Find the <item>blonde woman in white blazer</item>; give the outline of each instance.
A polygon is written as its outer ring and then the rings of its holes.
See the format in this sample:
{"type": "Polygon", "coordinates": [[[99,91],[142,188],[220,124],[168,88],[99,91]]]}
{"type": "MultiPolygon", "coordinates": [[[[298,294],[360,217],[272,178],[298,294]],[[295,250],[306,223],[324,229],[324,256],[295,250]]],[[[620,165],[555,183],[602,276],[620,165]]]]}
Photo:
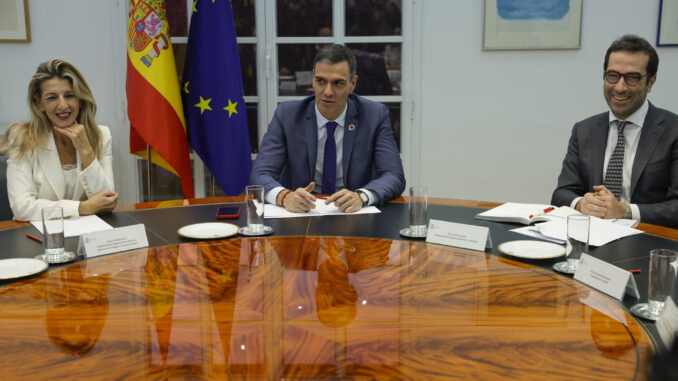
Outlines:
{"type": "Polygon", "coordinates": [[[71,64],[62,60],[55,59],[40,64],[29,85],[28,101],[31,112],[31,121],[13,123],[0,141],[0,151],[8,155],[7,184],[9,201],[16,220],[40,220],[43,207],[58,206],[63,208],[65,217],[70,217],[111,211],[117,203],[118,195],[114,190],[114,178],[112,168],[111,134],[107,127],[97,125],[94,121],[96,106],[91,91],[79,71],[71,64]]]}

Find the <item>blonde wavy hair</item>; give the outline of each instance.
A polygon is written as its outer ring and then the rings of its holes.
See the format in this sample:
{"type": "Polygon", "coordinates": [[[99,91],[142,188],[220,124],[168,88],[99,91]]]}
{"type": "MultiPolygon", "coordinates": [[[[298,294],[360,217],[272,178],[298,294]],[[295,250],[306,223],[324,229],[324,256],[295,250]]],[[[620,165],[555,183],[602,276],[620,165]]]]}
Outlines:
{"type": "Polygon", "coordinates": [[[100,161],[102,150],[102,138],[100,130],[94,120],[97,107],[91,91],[83,76],[71,63],[58,59],[52,59],[39,65],[29,84],[27,100],[31,114],[31,120],[12,123],[5,134],[0,140],[0,153],[10,154],[12,159],[19,160],[28,152],[32,154],[37,150],[42,148],[45,137],[52,132],[52,125],[45,113],[40,110],[38,102],[41,97],[42,83],[53,78],[58,78],[68,80],[73,88],[74,93],[80,102],[80,110],[77,119],[85,128],[91,146],[94,150],[96,156],[100,161]]]}

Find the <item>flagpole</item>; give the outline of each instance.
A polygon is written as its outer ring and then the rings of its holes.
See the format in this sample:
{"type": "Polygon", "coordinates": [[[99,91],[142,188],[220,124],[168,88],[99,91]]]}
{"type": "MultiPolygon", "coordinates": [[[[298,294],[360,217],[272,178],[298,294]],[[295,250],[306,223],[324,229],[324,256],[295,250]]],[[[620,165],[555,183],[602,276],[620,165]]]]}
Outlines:
{"type": "Polygon", "coordinates": [[[146,144],[147,152],[147,171],[148,197],[148,201],[151,202],[153,201],[152,177],[152,166],[151,153],[151,149],[150,145],[146,144]]]}
{"type": "Polygon", "coordinates": [[[210,191],[211,197],[215,197],[215,190],[214,192],[215,184],[215,178],[211,173],[210,175],[210,179],[211,189],[210,191]]]}

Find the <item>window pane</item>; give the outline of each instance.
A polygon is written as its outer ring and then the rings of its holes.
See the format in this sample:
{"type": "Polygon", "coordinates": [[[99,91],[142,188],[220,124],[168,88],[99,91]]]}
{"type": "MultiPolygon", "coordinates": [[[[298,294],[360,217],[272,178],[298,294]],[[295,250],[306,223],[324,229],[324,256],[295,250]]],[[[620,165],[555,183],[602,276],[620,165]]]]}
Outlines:
{"type": "Polygon", "coordinates": [[[401,51],[401,44],[366,44],[348,44],[347,46],[351,48],[356,56],[358,81],[356,86],[355,93],[362,95],[400,95],[401,71],[400,72],[401,51]]]}
{"type": "Polygon", "coordinates": [[[186,37],[188,34],[187,7],[186,0],[166,0],[165,4],[166,8],[166,15],[170,28],[170,35],[177,37],[186,37]]]}
{"type": "Polygon", "coordinates": [[[401,103],[383,103],[389,109],[390,121],[396,143],[400,152],[400,133],[401,127],[400,129],[401,123],[401,103]]]}
{"type": "Polygon", "coordinates": [[[236,31],[236,35],[239,37],[251,37],[256,36],[254,0],[231,0],[231,3],[236,31]]]}
{"type": "Polygon", "coordinates": [[[401,0],[346,0],[346,36],[372,36],[395,35],[401,35],[401,0]]]}
{"type": "Polygon", "coordinates": [[[256,55],[256,44],[239,44],[238,46],[240,59],[240,63],[242,71],[242,76],[244,95],[249,96],[257,96],[256,55]]]}
{"type": "Polygon", "coordinates": [[[278,36],[287,37],[294,37],[327,36],[331,35],[332,25],[332,1],[328,0],[277,0],[277,28],[278,36]]]}
{"type": "Polygon", "coordinates": [[[186,54],[187,44],[183,43],[172,43],[172,48],[174,53],[175,63],[178,78],[180,85],[180,89],[184,86],[181,84],[183,83],[182,79],[183,71],[185,64],[185,58],[186,54]]]}
{"type": "Polygon", "coordinates": [[[252,153],[258,153],[258,103],[246,103],[246,109],[248,125],[250,141],[251,149],[252,153]]]}
{"type": "Polygon", "coordinates": [[[313,60],[317,50],[316,44],[279,44],[278,49],[279,84],[279,95],[312,95],[312,78],[313,60]]]}
{"type": "MultiPolygon", "coordinates": [[[[181,187],[181,183],[179,177],[163,168],[153,164],[152,169],[153,179],[152,177],[153,201],[179,200],[184,198],[181,187]]],[[[137,160],[139,179],[139,184],[141,184],[142,192],[141,202],[149,202],[147,168],[147,160],[137,160]]],[[[193,164],[191,160],[191,165],[193,164]]]]}

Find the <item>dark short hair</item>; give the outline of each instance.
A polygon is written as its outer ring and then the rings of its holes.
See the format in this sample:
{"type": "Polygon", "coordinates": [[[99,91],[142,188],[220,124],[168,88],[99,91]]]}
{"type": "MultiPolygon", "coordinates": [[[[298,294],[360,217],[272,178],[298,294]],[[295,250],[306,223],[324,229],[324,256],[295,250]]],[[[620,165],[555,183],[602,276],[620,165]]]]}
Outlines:
{"type": "Polygon", "coordinates": [[[659,59],[656,51],[652,45],[646,40],[635,35],[625,35],[614,41],[608,49],[605,56],[604,69],[606,72],[608,65],[609,57],[612,52],[623,51],[634,52],[641,52],[647,54],[649,58],[646,69],[648,75],[647,80],[649,84],[650,77],[654,76],[657,72],[659,59]]]}
{"type": "Polygon", "coordinates": [[[338,44],[331,44],[323,47],[316,53],[313,64],[314,71],[317,63],[322,61],[326,61],[332,64],[335,64],[347,61],[349,66],[350,76],[352,79],[356,73],[356,59],[351,49],[350,49],[344,45],[338,44]]]}

